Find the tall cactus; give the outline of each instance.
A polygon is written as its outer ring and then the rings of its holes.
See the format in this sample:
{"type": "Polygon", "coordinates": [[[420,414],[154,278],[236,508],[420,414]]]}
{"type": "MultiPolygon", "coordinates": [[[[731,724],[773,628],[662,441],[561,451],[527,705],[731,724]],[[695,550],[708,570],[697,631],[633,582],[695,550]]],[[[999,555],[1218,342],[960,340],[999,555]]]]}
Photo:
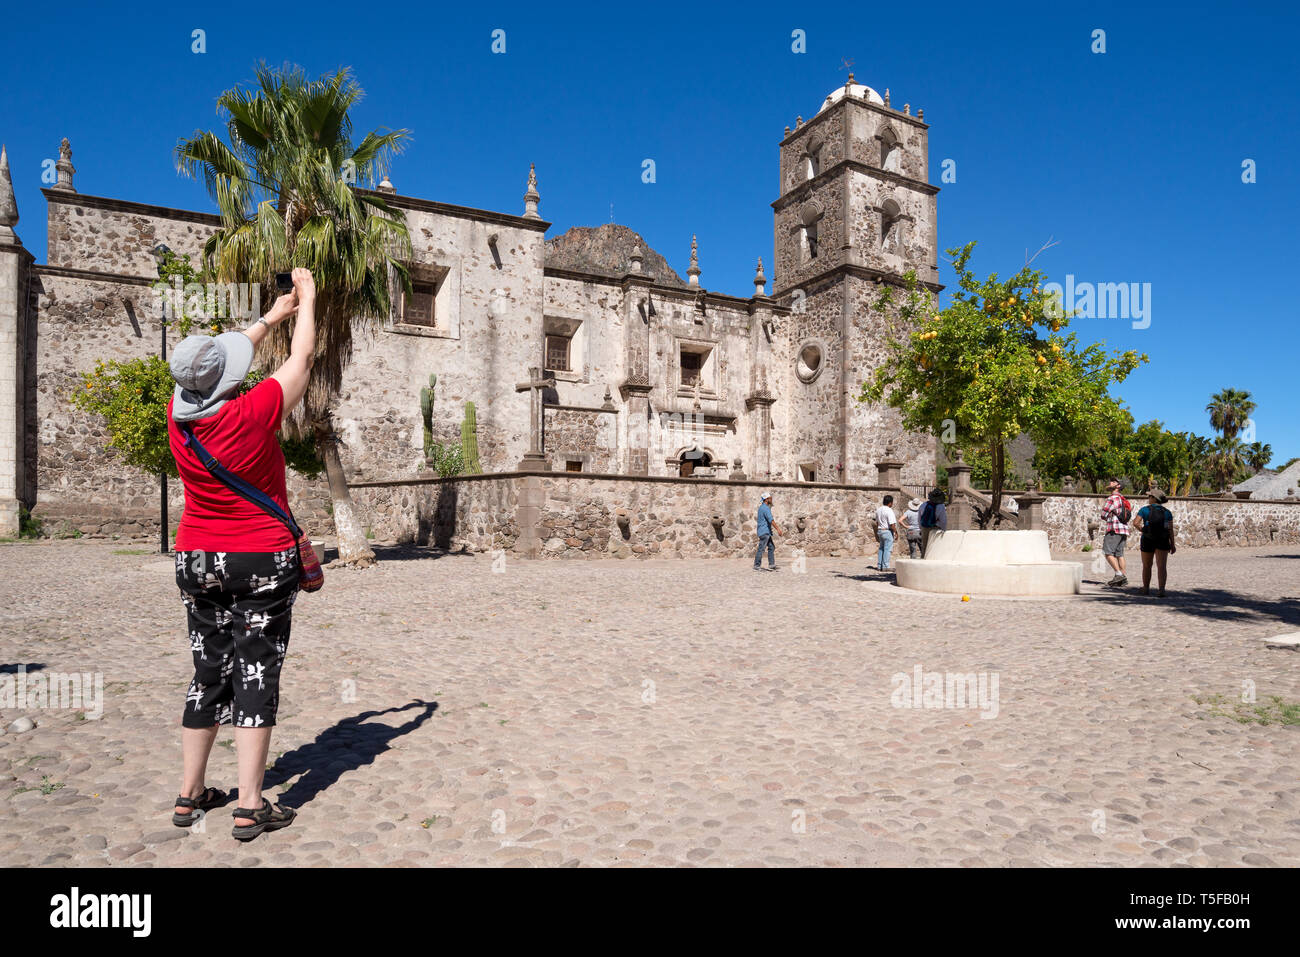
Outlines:
{"type": "Polygon", "coordinates": [[[421,409],[423,420],[423,447],[426,460],[431,460],[433,452],[432,418],[437,375],[432,373],[429,377],[429,386],[420,390],[421,409]]]}
{"type": "Polygon", "coordinates": [[[481,472],[477,441],[476,411],[473,401],[467,401],[465,408],[465,417],[461,427],[462,449],[463,454],[464,470],[465,474],[477,474],[481,472]]]}

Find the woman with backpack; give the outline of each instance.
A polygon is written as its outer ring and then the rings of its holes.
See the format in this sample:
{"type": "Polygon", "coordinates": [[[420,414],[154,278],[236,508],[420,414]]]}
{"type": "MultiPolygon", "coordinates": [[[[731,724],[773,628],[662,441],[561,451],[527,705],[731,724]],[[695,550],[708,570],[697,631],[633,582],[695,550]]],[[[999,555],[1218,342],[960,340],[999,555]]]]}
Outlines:
{"type": "Polygon", "coordinates": [[[919,522],[922,536],[921,547],[921,557],[924,558],[932,534],[936,531],[946,531],[947,525],[947,511],[944,503],[945,499],[943,491],[936,487],[928,494],[926,503],[919,512],[919,522]]]}
{"type": "Polygon", "coordinates": [[[1139,510],[1133,521],[1133,526],[1141,532],[1140,545],[1142,564],[1142,594],[1148,596],[1153,560],[1156,566],[1158,577],[1158,597],[1164,597],[1167,577],[1167,557],[1176,551],[1172,513],[1165,506],[1168,497],[1158,489],[1151,489],[1148,494],[1148,504],[1139,510]]]}

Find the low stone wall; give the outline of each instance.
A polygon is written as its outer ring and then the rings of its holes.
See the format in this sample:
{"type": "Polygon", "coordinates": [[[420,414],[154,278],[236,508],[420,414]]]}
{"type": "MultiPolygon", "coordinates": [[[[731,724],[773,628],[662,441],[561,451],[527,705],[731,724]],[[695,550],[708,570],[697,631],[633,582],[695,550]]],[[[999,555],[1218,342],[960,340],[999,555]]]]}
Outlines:
{"type": "MultiPolygon", "coordinates": [[[[776,524],[784,531],[777,544],[787,562],[796,548],[811,556],[868,556],[874,554],[873,514],[884,494],[892,492],[900,515],[909,491],[877,487],[551,472],[536,474],[514,472],[441,479],[353,482],[352,493],[362,524],[376,540],[410,542],[483,552],[496,550],[545,558],[649,557],[732,557],[752,554],[756,546],[755,515],[763,489],[774,491],[776,524]],[[620,510],[627,514],[626,534],[618,522],[620,510]]],[[[1180,547],[1225,547],[1300,543],[1300,502],[1177,497],[1169,501],[1180,547]]],[[[128,491],[96,501],[41,502],[34,514],[45,522],[44,534],[156,540],[158,532],[157,482],[138,475],[128,491]]],[[[1041,525],[1057,553],[1101,543],[1100,514],[1105,495],[1050,493],[1043,498],[1041,525]]],[[[325,480],[308,481],[290,474],[290,501],[296,517],[316,537],[333,537],[325,480]]],[[[181,514],[180,482],[169,481],[169,516],[173,529],[181,514]]],[[[1030,527],[1022,511],[1019,526],[1030,527]]]]}
{"type": "Polygon", "coordinates": [[[499,550],[544,558],[638,558],[751,556],[756,548],[755,517],[763,489],[773,491],[775,521],[785,534],[778,539],[779,561],[790,561],[794,548],[813,556],[847,556],[873,554],[876,547],[872,527],[874,512],[887,488],[603,475],[584,473],[511,473],[398,483],[375,483],[353,486],[353,495],[362,517],[378,538],[420,542],[475,551],[499,550]],[[618,523],[620,511],[626,513],[626,531],[618,523]]]}
{"type": "MultiPolygon", "coordinates": [[[[1300,543],[1300,502],[1249,500],[1194,497],[1170,499],[1167,505],[1174,518],[1176,544],[1180,547],[1250,546],[1300,543]]],[[[1043,503],[1043,523],[1054,549],[1066,550],[1101,544],[1100,515],[1106,495],[1050,493],[1043,503]]],[[[1146,500],[1129,495],[1135,511],[1146,504],[1146,500]]]]}

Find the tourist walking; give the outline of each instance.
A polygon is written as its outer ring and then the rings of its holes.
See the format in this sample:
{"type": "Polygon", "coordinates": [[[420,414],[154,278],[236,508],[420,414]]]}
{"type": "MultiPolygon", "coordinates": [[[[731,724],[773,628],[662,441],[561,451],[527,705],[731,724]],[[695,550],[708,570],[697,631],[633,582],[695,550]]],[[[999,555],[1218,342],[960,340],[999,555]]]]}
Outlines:
{"type": "Polygon", "coordinates": [[[754,560],[753,570],[761,570],[762,564],[762,558],[765,548],[767,552],[769,570],[777,570],[774,547],[774,533],[781,534],[779,527],[774,521],[771,506],[773,497],[771,492],[765,492],[762,497],[757,516],[757,526],[758,546],[754,560]]]}
{"type": "Polygon", "coordinates": [[[921,558],[921,540],[922,536],[919,515],[922,504],[921,499],[913,498],[908,502],[908,507],[902,518],[902,522],[909,552],[909,559],[921,558]]]}
{"type": "Polygon", "coordinates": [[[1102,507],[1102,519],[1104,531],[1103,544],[1103,555],[1115,574],[1109,581],[1105,583],[1105,587],[1122,587],[1128,583],[1124,553],[1132,511],[1131,503],[1121,494],[1122,482],[1116,477],[1111,477],[1108,483],[1109,495],[1102,507]]]}
{"type": "Polygon", "coordinates": [[[919,513],[919,522],[921,529],[921,558],[925,557],[931,535],[936,531],[947,531],[947,513],[944,493],[938,488],[934,488],[929,492],[926,503],[919,513]]]}
{"type": "Polygon", "coordinates": [[[1148,504],[1139,510],[1132,523],[1140,533],[1140,549],[1142,565],[1142,595],[1149,595],[1150,581],[1153,561],[1157,569],[1158,597],[1165,597],[1166,589],[1168,556],[1176,551],[1173,516],[1165,504],[1169,499],[1160,489],[1151,489],[1148,493],[1148,504]]]}
{"type": "Polygon", "coordinates": [[[291,613],[302,573],[296,538],[286,524],[236,492],[208,468],[219,463],[288,513],[284,456],[275,434],[305,394],[315,346],[315,286],[309,269],[292,270],[293,290],[279,297],[268,313],[242,332],[187,336],[175,349],[169,366],[177,386],[167,408],[169,444],[184,487],[184,507],[176,538],[176,578],[186,610],[194,670],[182,717],[183,779],[172,822],[185,828],[228,800],[226,793],[205,784],[207,761],[220,725],[233,723],[238,759],[239,806],[234,811],[233,836],[242,841],[291,824],[295,811],[261,797],[272,726],[276,724],[281,671],[290,634],[291,613]],[[250,369],[255,350],[271,329],[296,313],[289,358],[273,374],[241,395],[240,386],[250,369]]]}
{"type": "Polygon", "coordinates": [[[876,511],[876,535],[878,542],[877,569],[882,572],[889,570],[891,551],[898,532],[898,519],[891,506],[893,502],[893,495],[885,495],[882,504],[876,511]]]}

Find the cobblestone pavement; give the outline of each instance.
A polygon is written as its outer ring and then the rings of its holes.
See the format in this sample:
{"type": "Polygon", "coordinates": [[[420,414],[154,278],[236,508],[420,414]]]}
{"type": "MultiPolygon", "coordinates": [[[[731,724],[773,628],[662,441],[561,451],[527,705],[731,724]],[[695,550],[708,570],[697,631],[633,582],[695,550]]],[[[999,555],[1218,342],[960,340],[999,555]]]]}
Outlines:
{"type": "MultiPolygon", "coordinates": [[[[137,546],[67,541],[0,545],[0,681],[22,664],[54,672],[103,672],[103,717],[83,720],[74,709],[4,709],[2,725],[31,716],[35,730],[0,734],[0,864],[7,865],[875,865],[1300,865],[1300,726],[1243,724],[1226,714],[1251,686],[1260,702],[1300,700],[1297,654],[1261,639],[1299,629],[1300,548],[1185,550],[1173,557],[1170,599],[1099,592],[1083,598],[1019,601],[921,596],[879,586],[863,560],[808,559],[806,572],[753,573],[745,561],[510,562],[497,574],[488,556],[437,555],[418,548],[384,548],[374,569],[328,571],[325,591],[299,599],[286,667],[280,721],[272,741],[268,794],[300,809],[294,825],[241,846],[230,837],[230,809],[219,810],[194,834],[169,823],[180,780],[179,720],[191,661],[171,561],[137,546]],[[917,664],[927,673],[975,672],[997,677],[997,698],[982,708],[903,708],[917,664]]],[[[221,730],[208,782],[229,789],[237,783],[231,731],[221,730]]]]}

